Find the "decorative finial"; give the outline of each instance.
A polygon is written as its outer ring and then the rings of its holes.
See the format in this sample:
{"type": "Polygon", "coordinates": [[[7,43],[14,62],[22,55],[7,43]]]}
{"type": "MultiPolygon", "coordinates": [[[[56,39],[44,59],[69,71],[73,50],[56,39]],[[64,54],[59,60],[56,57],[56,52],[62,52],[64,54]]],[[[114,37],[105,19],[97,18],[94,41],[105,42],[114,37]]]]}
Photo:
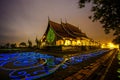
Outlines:
{"type": "Polygon", "coordinates": [[[67,24],[67,19],[65,17],[65,21],[67,24]]]}
{"type": "Polygon", "coordinates": [[[49,15],[48,17],[48,21],[50,21],[49,15]]]}
{"type": "Polygon", "coordinates": [[[36,37],[37,39],[37,34],[36,37]]]}
{"type": "Polygon", "coordinates": [[[80,31],[80,26],[78,24],[78,28],[80,31]]]}
{"type": "Polygon", "coordinates": [[[62,23],[62,17],[61,19],[61,25],[62,23]]]}

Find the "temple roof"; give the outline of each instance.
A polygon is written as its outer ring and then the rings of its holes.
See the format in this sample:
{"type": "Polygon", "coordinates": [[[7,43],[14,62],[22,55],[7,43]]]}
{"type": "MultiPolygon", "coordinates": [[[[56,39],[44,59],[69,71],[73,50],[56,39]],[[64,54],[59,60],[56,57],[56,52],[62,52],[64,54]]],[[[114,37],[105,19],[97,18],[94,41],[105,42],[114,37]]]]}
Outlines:
{"type": "Polygon", "coordinates": [[[62,37],[75,38],[73,39],[78,38],[82,38],[83,37],[87,38],[86,34],[82,32],[81,31],[78,27],[75,26],[68,23],[62,23],[61,21],[61,24],[54,22],[50,20],[49,19],[49,24],[52,29],[54,29],[55,32],[57,36],[62,37]]]}
{"type": "Polygon", "coordinates": [[[61,37],[67,37],[74,38],[76,37],[72,36],[66,32],[62,26],[62,25],[52,21],[49,21],[50,27],[52,27],[57,35],[61,37]]]}
{"type": "Polygon", "coordinates": [[[77,37],[86,37],[87,38],[86,34],[82,32],[79,28],[68,23],[63,23],[63,26],[64,28],[68,33],[69,34],[73,35],[77,37]]]}

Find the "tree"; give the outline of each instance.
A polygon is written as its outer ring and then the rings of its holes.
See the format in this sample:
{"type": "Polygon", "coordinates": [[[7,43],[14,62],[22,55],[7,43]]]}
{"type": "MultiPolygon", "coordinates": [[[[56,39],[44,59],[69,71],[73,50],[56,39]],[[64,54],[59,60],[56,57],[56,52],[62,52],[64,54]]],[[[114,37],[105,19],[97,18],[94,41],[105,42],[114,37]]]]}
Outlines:
{"type": "Polygon", "coordinates": [[[21,42],[19,45],[19,47],[26,47],[27,46],[25,42],[21,42]]]}
{"type": "Polygon", "coordinates": [[[16,48],[17,47],[16,43],[12,43],[14,44],[10,44],[11,48],[16,48]]]}
{"type": "Polygon", "coordinates": [[[113,39],[113,43],[118,44],[120,43],[120,36],[116,37],[118,38],[113,39]]]}
{"type": "Polygon", "coordinates": [[[10,48],[10,43],[6,43],[5,46],[6,48],[10,48]]]}
{"type": "Polygon", "coordinates": [[[119,50],[120,48],[120,36],[118,36],[114,39],[113,40],[112,42],[115,44],[119,44],[119,50]]]}
{"type": "Polygon", "coordinates": [[[116,39],[120,37],[120,0],[79,0],[79,4],[80,8],[81,8],[85,7],[86,3],[91,3],[93,4],[91,8],[91,10],[93,13],[93,15],[92,15],[88,18],[92,19],[93,23],[94,21],[98,21],[102,24],[106,34],[110,33],[112,29],[114,31],[113,35],[116,36],[116,39]]]}
{"type": "Polygon", "coordinates": [[[37,38],[36,36],[36,40],[35,40],[37,48],[40,48],[41,41],[37,39],[37,38]]]}
{"type": "Polygon", "coordinates": [[[28,47],[31,48],[32,47],[32,43],[29,39],[28,41],[28,47]]]}

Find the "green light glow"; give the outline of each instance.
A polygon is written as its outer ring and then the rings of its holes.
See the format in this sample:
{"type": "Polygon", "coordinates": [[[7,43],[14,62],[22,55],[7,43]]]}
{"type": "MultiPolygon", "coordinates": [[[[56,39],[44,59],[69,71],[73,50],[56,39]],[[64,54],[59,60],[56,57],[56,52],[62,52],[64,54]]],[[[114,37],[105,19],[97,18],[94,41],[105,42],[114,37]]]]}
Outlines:
{"type": "Polygon", "coordinates": [[[120,68],[116,71],[119,73],[120,73],[120,68]]]}
{"type": "Polygon", "coordinates": [[[120,78],[120,75],[117,77],[120,78]]]}
{"type": "Polygon", "coordinates": [[[118,60],[120,60],[120,53],[118,53],[118,57],[117,55],[118,60]]]}
{"type": "Polygon", "coordinates": [[[52,43],[55,39],[55,34],[53,30],[53,29],[50,28],[47,35],[47,42],[52,43]]]}
{"type": "Polygon", "coordinates": [[[117,63],[120,65],[120,62],[117,63]]]}

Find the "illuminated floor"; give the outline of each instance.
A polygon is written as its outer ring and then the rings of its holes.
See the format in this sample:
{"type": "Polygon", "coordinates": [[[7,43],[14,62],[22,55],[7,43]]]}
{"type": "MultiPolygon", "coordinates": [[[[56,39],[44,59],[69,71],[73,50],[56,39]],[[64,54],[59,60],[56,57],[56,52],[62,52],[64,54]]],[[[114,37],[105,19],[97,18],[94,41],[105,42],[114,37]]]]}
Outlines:
{"type": "Polygon", "coordinates": [[[64,58],[60,58],[48,55],[32,52],[15,53],[11,54],[0,54],[0,68],[1,70],[8,71],[9,72],[8,77],[9,75],[10,79],[15,80],[22,80],[20,79],[28,80],[42,78],[40,77],[46,76],[54,72],[60,67],[64,68],[63,69],[67,68],[67,66],[77,64],[75,63],[79,63],[90,58],[90,57],[94,57],[98,55],[100,55],[106,51],[107,50],[103,50],[101,51],[100,51],[93,53],[81,55],[76,56],[72,57],[69,57],[65,56],[64,58]]]}
{"type": "Polygon", "coordinates": [[[5,54],[0,54],[0,65],[1,69],[6,71],[6,70],[10,71],[9,76],[12,79],[17,79],[17,80],[21,79],[25,79],[27,80],[41,78],[39,77],[45,76],[52,73],[57,69],[58,69],[62,60],[62,58],[56,58],[53,56],[46,55],[38,53],[32,52],[23,52],[25,53],[21,53],[5,54]]]}

